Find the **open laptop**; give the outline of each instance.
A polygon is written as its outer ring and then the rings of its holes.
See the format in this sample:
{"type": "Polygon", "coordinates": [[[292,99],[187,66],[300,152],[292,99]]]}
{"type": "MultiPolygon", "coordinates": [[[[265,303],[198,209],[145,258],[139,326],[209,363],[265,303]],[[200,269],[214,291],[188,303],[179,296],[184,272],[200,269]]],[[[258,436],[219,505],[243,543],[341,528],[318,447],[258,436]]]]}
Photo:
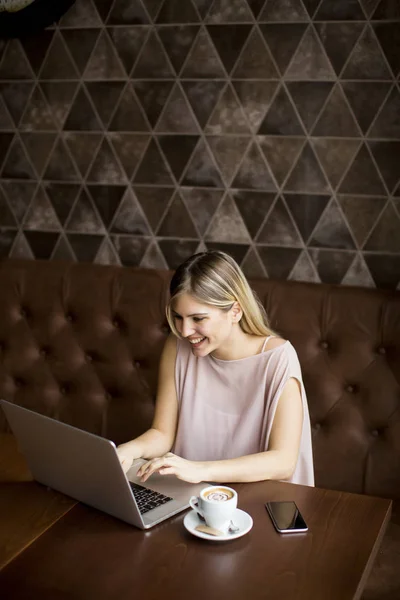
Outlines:
{"type": "Polygon", "coordinates": [[[192,495],[197,495],[208,483],[192,484],[181,481],[174,476],[154,474],[145,484],[141,483],[135,474],[144,460],[135,461],[126,475],[118,458],[115,444],[111,441],[32,411],[1,399],[0,404],[35,480],[45,485],[142,529],[147,529],[189,507],[189,500],[192,495]]]}

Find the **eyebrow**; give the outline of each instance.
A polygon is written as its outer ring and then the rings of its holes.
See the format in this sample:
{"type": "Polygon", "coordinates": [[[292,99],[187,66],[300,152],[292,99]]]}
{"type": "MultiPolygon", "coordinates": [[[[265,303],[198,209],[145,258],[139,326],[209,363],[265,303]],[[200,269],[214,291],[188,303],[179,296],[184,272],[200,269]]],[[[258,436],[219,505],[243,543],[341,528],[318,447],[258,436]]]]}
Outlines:
{"type": "MultiPolygon", "coordinates": [[[[207,312],[203,313],[198,312],[200,313],[195,313],[188,315],[189,317],[202,316],[208,315],[209,314],[207,312]]],[[[183,316],[176,312],[177,311],[172,310],[173,314],[176,316],[183,316]]]]}

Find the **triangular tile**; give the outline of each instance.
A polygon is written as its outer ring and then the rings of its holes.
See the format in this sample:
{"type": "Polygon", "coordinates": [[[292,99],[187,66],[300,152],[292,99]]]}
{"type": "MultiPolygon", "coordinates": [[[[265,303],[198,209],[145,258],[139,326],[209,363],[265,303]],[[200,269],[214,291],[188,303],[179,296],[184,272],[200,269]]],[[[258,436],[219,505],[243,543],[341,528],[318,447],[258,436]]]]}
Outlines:
{"type": "Polygon", "coordinates": [[[333,2],[330,0],[322,0],[318,10],[315,16],[315,20],[328,21],[349,21],[353,20],[356,21],[363,20],[365,17],[358,0],[336,0],[333,2]]]}
{"type": "Polygon", "coordinates": [[[187,168],[181,185],[190,186],[211,187],[224,188],[224,184],[212,158],[211,152],[205,142],[201,139],[193,154],[189,164],[187,168]]]}
{"type": "Polygon", "coordinates": [[[320,280],[312,263],[306,251],[303,251],[299,257],[288,279],[292,281],[301,281],[306,282],[319,283],[320,280]]]}
{"type": "Polygon", "coordinates": [[[60,27],[96,27],[101,26],[101,21],[97,12],[91,0],[85,0],[85,2],[79,2],[73,3],[61,20],[60,23],[60,27]]]}
{"type": "Polygon", "coordinates": [[[10,147],[12,141],[14,137],[14,134],[10,132],[0,132],[0,168],[5,158],[10,147]]]}
{"type": "Polygon", "coordinates": [[[164,1],[158,13],[156,21],[158,23],[168,24],[189,23],[195,23],[199,21],[199,16],[191,1],[192,0],[186,0],[183,2],[180,0],[164,0],[164,1]]]}
{"type": "Polygon", "coordinates": [[[265,0],[247,0],[247,4],[248,4],[255,18],[257,18],[265,2],[265,0]]]}
{"type": "Polygon", "coordinates": [[[338,195],[337,199],[346,218],[355,239],[361,248],[372,228],[375,224],[388,198],[338,195]]]}
{"type": "Polygon", "coordinates": [[[84,72],[84,78],[90,80],[99,80],[122,79],[126,77],[125,72],[120,62],[115,49],[105,29],[100,34],[91,56],[84,72]]]}
{"type": "Polygon", "coordinates": [[[285,193],[284,197],[286,204],[297,227],[305,243],[307,243],[314,229],[326,207],[331,197],[327,195],[318,195],[312,194],[308,195],[300,194],[291,194],[285,193]]]}
{"type": "Polygon", "coordinates": [[[51,260],[72,261],[76,261],[76,258],[68,242],[61,234],[57,241],[51,254],[51,260]]]}
{"type": "Polygon", "coordinates": [[[332,188],[336,188],[344,174],[353,160],[356,153],[360,146],[360,140],[356,140],[321,138],[316,138],[311,140],[312,146],[318,157],[332,188]]]}
{"type": "Polygon", "coordinates": [[[226,76],[217,52],[207,31],[202,28],[199,33],[194,43],[183,69],[181,73],[181,78],[200,79],[204,78],[208,79],[225,78],[226,76]]]}
{"type": "Polygon", "coordinates": [[[192,109],[202,129],[206,124],[217,103],[225,83],[222,81],[197,81],[193,82],[189,81],[182,81],[182,86],[192,109]]]}
{"type": "Polygon", "coordinates": [[[37,86],[34,90],[31,96],[28,104],[20,123],[20,129],[27,130],[55,130],[55,124],[49,107],[39,86],[37,86]]]}
{"type": "Polygon", "coordinates": [[[108,229],[112,221],[121,202],[123,196],[127,188],[126,186],[112,185],[109,186],[105,185],[87,185],[87,189],[102,220],[106,229],[108,229]]]}
{"type": "Polygon", "coordinates": [[[210,36],[222,62],[228,74],[229,74],[237,60],[249,35],[251,28],[251,24],[237,24],[233,25],[227,24],[222,25],[209,25],[207,29],[210,36]]]}
{"type": "Polygon", "coordinates": [[[98,264],[107,265],[120,265],[119,257],[116,252],[114,247],[109,240],[108,237],[105,237],[98,251],[94,260],[94,263],[98,264]]]}
{"type": "Polygon", "coordinates": [[[260,29],[275,61],[281,73],[285,72],[292,58],[307,27],[305,23],[280,23],[278,24],[261,24],[260,29]]]}
{"type": "Polygon", "coordinates": [[[354,249],[355,245],[349,229],[335,200],[333,198],[324,212],[314,230],[311,238],[309,242],[310,246],[326,248],[345,249],[354,249]]]}
{"type": "Polygon", "coordinates": [[[321,0],[302,0],[305,7],[310,17],[313,17],[319,4],[320,4],[321,0]]]}
{"type": "Polygon", "coordinates": [[[125,266],[139,266],[147,249],[150,244],[150,239],[141,236],[121,235],[112,235],[110,238],[115,247],[122,265],[125,266]]]}
{"type": "Polygon", "coordinates": [[[385,195],[386,193],[366,146],[363,144],[360,148],[355,158],[339,188],[339,193],[355,194],[378,195],[385,195]]]}
{"type": "Polygon", "coordinates": [[[385,288],[393,290],[397,288],[399,283],[400,263],[400,256],[391,254],[375,253],[369,254],[365,252],[364,256],[366,263],[377,287],[380,288],[385,288]]]}
{"type": "Polygon", "coordinates": [[[119,103],[109,126],[109,131],[133,131],[137,132],[142,131],[149,131],[149,127],[146,121],[141,108],[134,94],[130,85],[128,84],[121,96],[119,103]]]}
{"type": "Polygon", "coordinates": [[[133,85],[136,95],[139,100],[144,111],[151,126],[154,127],[159,117],[169,95],[172,89],[173,83],[172,81],[148,81],[150,82],[143,81],[135,82],[134,80],[133,85]]]}
{"type": "Polygon", "coordinates": [[[372,17],[373,20],[383,20],[400,19],[400,9],[399,5],[398,0],[381,0],[376,8],[374,13],[372,17]]]}
{"type": "Polygon", "coordinates": [[[335,73],[327,57],[320,41],[311,25],[304,35],[292,60],[287,70],[285,75],[287,79],[296,80],[335,80],[335,73]]]}
{"type": "Polygon", "coordinates": [[[213,136],[206,137],[206,139],[216,161],[226,185],[229,186],[245,154],[250,142],[251,137],[213,136]]]}
{"type": "Polygon", "coordinates": [[[388,202],[385,208],[366,242],[364,246],[364,250],[369,251],[400,253],[400,217],[390,202],[388,202]]]}
{"type": "Polygon", "coordinates": [[[160,269],[164,270],[168,268],[168,266],[158,246],[157,242],[153,242],[147,249],[140,263],[140,267],[145,268],[156,269],[160,269]]]}
{"type": "Polygon", "coordinates": [[[329,193],[329,186],[312,150],[312,149],[308,142],[304,147],[296,164],[286,182],[284,189],[287,191],[314,193],[329,193]]]}
{"type": "Polygon", "coordinates": [[[252,239],[254,239],[271,207],[276,195],[275,193],[252,191],[233,191],[232,196],[248,230],[252,239]]]}
{"type": "Polygon", "coordinates": [[[274,0],[266,2],[262,11],[258,18],[259,22],[268,21],[276,21],[285,22],[289,21],[293,22],[300,21],[308,21],[308,16],[302,4],[301,0],[274,0]]]}
{"type": "Polygon", "coordinates": [[[334,87],[330,96],[327,101],[321,114],[312,131],[312,136],[325,137],[359,137],[361,133],[351,113],[340,85],[334,87]]]}
{"type": "Polygon", "coordinates": [[[2,177],[6,179],[36,179],[36,176],[28,159],[24,148],[18,138],[15,137],[9,150],[8,155],[3,165],[2,173],[2,177]]]}
{"type": "Polygon", "coordinates": [[[363,8],[365,13],[367,17],[370,17],[372,13],[375,9],[380,1],[381,0],[360,0],[360,3],[363,8]]]}
{"type": "Polygon", "coordinates": [[[382,107],[368,135],[371,138],[379,138],[400,139],[400,121],[399,117],[400,111],[400,91],[394,86],[382,107]]]}
{"type": "Polygon", "coordinates": [[[6,83],[2,82],[0,85],[0,91],[4,102],[16,126],[18,126],[19,122],[26,107],[33,89],[33,82],[24,82],[6,83]]]}
{"type": "Polygon", "coordinates": [[[186,240],[159,240],[159,246],[170,269],[175,269],[185,260],[194,254],[198,245],[198,241],[186,240]]]}
{"type": "Polygon", "coordinates": [[[106,22],[109,12],[114,1],[115,0],[93,0],[93,1],[100,16],[103,22],[106,22]]]}
{"type": "Polygon", "coordinates": [[[199,129],[190,109],[188,102],[178,84],[177,83],[166,104],[155,129],[159,133],[199,133],[199,129]]]}
{"type": "Polygon", "coordinates": [[[180,25],[178,26],[162,26],[157,29],[159,37],[162,42],[166,52],[176,72],[179,73],[193,45],[193,43],[199,31],[199,25],[180,25]]]}
{"type": "Polygon", "coordinates": [[[77,166],[81,175],[85,177],[88,169],[98,149],[102,139],[102,135],[94,133],[65,133],[64,139],[77,166]]]}
{"type": "Polygon", "coordinates": [[[245,134],[251,133],[250,127],[247,121],[242,108],[238,101],[234,92],[231,86],[228,84],[224,91],[220,96],[219,100],[204,130],[206,134],[224,134],[228,133],[245,134]]]}
{"type": "Polygon", "coordinates": [[[127,133],[109,133],[109,139],[124,169],[128,179],[131,179],[137,167],[141,160],[150,138],[148,135],[139,135],[127,133]]]}
{"type": "Polygon", "coordinates": [[[127,74],[129,75],[147,39],[150,29],[149,27],[137,26],[123,27],[119,26],[108,29],[110,37],[127,74]]]}
{"type": "Polygon", "coordinates": [[[78,73],[71,59],[71,57],[61,36],[57,31],[54,36],[39,74],[41,79],[78,79],[78,73]]]}
{"type": "Polygon", "coordinates": [[[392,193],[400,179],[400,141],[392,141],[388,142],[380,141],[369,142],[368,145],[377,165],[381,175],[390,193],[392,193]]]}
{"type": "Polygon", "coordinates": [[[85,262],[93,262],[105,237],[101,235],[69,233],[67,236],[68,241],[78,261],[85,262]]]}
{"type": "Polygon", "coordinates": [[[34,255],[23,233],[21,231],[16,237],[9,255],[11,258],[24,259],[34,259],[34,255]]]}
{"type": "Polygon", "coordinates": [[[232,77],[238,79],[278,79],[279,75],[274,64],[269,51],[262,36],[256,27],[254,28],[248,39],[232,73],[232,77]]]}
{"type": "Polygon", "coordinates": [[[259,148],[254,141],[247,152],[245,157],[233,182],[232,187],[242,189],[261,189],[265,191],[275,191],[276,187],[268,168],[259,148]]]}
{"type": "Polygon", "coordinates": [[[13,123],[8,110],[6,106],[1,97],[1,90],[0,93],[0,131],[9,130],[15,129],[14,128],[14,123],[13,123]]]}
{"type": "Polygon", "coordinates": [[[281,280],[286,280],[289,276],[301,252],[301,249],[269,246],[263,246],[257,245],[256,248],[262,262],[269,278],[281,280]]]}
{"type": "Polygon", "coordinates": [[[166,188],[158,187],[158,188],[135,186],[134,189],[135,194],[153,231],[157,230],[162,218],[166,211],[172,196],[174,190],[171,188],[166,188]]]}
{"type": "Polygon", "coordinates": [[[17,227],[17,223],[15,218],[10,208],[7,200],[3,192],[0,187],[0,228],[7,227],[17,227]]]}
{"type": "Polygon", "coordinates": [[[21,140],[34,167],[37,173],[41,176],[45,167],[56,138],[56,132],[46,133],[38,133],[21,133],[21,140]]]}
{"type": "Polygon", "coordinates": [[[174,78],[174,73],[162,45],[154,31],[151,31],[145,43],[141,53],[132,72],[132,77],[138,79],[142,78],[147,79],[153,79],[174,78]]]}
{"type": "Polygon", "coordinates": [[[24,221],[24,229],[35,230],[59,231],[61,228],[60,223],[54,210],[43,188],[39,187],[26,214],[24,221]]]}
{"type": "Polygon", "coordinates": [[[310,82],[304,81],[298,82],[287,82],[287,88],[292,98],[298,112],[307,130],[310,131],[315,123],[316,120],[321,111],[324,104],[334,84],[331,82],[320,82],[314,81],[310,82]]]}
{"type": "Polygon", "coordinates": [[[93,203],[85,189],[82,188],[68,219],[65,224],[65,231],[89,234],[98,234],[104,232],[104,227],[102,222],[94,207],[93,203]]]}
{"type": "Polygon", "coordinates": [[[196,7],[198,11],[201,18],[204,19],[206,16],[210,8],[214,1],[215,0],[193,0],[193,3],[196,7]]]}
{"type": "Polygon", "coordinates": [[[259,129],[259,134],[264,135],[304,135],[304,131],[301,125],[290,100],[284,87],[282,86],[276,95],[259,129]]]}
{"type": "Polygon", "coordinates": [[[391,85],[389,82],[364,82],[342,82],[342,87],[360,127],[364,134],[366,133],[378,112],[388,92],[391,85]]]}
{"type": "Polygon", "coordinates": [[[37,187],[37,183],[26,181],[21,182],[11,181],[2,181],[2,188],[7,198],[12,211],[19,224],[23,221],[27,210],[30,204],[33,194],[37,187]]]}
{"type": "Polygon", "coordinates": [[[104,138],[94,160],[87,176],[87,180],[93,182],[115,184],[122,184],[126,182],[126,178],[123,172],[108,140],[104,138]]]}
{"type": "Polygon", "coordinates": [[[19,40],[13,39],[14,40],[9,40],[5,48],[0,65],[0,79],[6,80],[13,79],[23,80],[28,79],[32,79],[34,76],[33,72],[28,62],[19,40]]]}
{"type": "Polygon", "coordinates": [[[228,194],[218,208],[210,225],[207,230],[205,238],[206,241],[232,243],[250,243],[250,237],[246,227],[236,205],[230,195],[228,194]]]}
{"type": "Polygon", "coordinates": [[[347,272],[356,255],[355,252],[339,250],[313,249],[309,248],[309,254],[317,271],[320,278],[321,282],[336,285],[340,284],[343,278],[347,272]]]}
{"type": "Polygon", "coordinates": [[[257,237],[257,243],[285,246],[293,247],[302,246],[302,242],[291,217],[285,205],[280,197],[278,197],[277,201],[270,212],[257,237]]]}
{"type": "Polygon", "coordinates": [[[110,81],[105,82],[86,82],[85,86],[87,91],[104,126],[107,128],[109,124],[112,114],[113,114],[121,96],[122,91],[125,85],[125,82],[110,81]]]}
{"type": "Polygon", "coordinates": [[[142,25],[149,24],[149,17],[143,6],[141,0],[115,0],[111,11],[108,16],[107,23],[109,25],[142,25]]]}
{"type": "Polygon", "coordinates": [[[35,34],[30,34],[29,36],[23,37],[20,40],[26,56],[35,74],[38,74],[43,63],[45,57],[54,35],[54,31],[47,29],[35,34]]]}
{"type": "Polygon", "coordinates": [[[50,259],[56,244],[59,238],[60,234],[57,232],[31,231],[26,230],[24,233],[27,241],[34,255],[35,259],[42,260],[46,260],[50,259]]]}
{"type": "Polygon", "coordinates": [[[192,219],[195,224],[201,236],[204,234],[212,219],[224,193],[222,190],[212,190],[196,188],[181,188],[181,194],[188,209],[192,219]]]}
{"type": "Polygon", "coordinates": [[[83,85],[76,95],[64,125],[64,130],[91,131],[101,131],[102,127],[95,113],[87,94],[85,87],[83,85]]]}
{"type": "Polygon", "coordinates": [[[377,40],[370,26],[368,26],[358,41],[342,74],[343,79],[365,80],[372,79],[390,79],[391,76],[386,64],[384,57],[377,40]]]}
{"type": "Polygon", "coordinates": [[[224,23],[235,22],[240,23],[253,22],[253,16],[246,1],[247,0],[235,0],[233,3],[232,0],[215,0],[214,3],[208,13],[206,21],[209,23],[224,23]]]}
{"type": "Polygon", "coordinates": [[[220,242],[208,241],[206,246],[206,250],[217,251],[223,252],[229,255],[240,265],[247,254],[250,248],[249,244],[231,243],[220,242]]]}
{"type": "Polygon", "coordinates": [[[273,97],[278,86],[278,82],[272,81],[248,81],[234,81],[233,86],[239,99],[240,103],[253,132],[257,132],[264,117],[266,112],[269,108],[273,97]]]}
{"type": "Polygon", "coordinates": [[[179,181],[182,174],[187,165],[189,160],[198,141],[199,136],[187,135],[170,135],[166,136],[159,136],[158,139],[160,146],[177,181],[179,181]]]}
{"type": "Polygon", "coordinates": [[[341,285],[355,286],[362,287],[368,287],[372,288],[376,286],[375,285],[371,275],[365,262],[361,254],[357,254],[353,262],[350,266],[349,269],[341,282],[341,285]]]}
{"type": "Polygon", "coordinates": [[[134,177],[134,182],[138,184],[174,185],[165,161],[154,139],[152,139],[148,146],[137,171],[134,177]]]}
{"type": "Polygon", "coordinates": [[[400,69],[400,54],[399,50],[400,46],[400,30],[398,22],[394,22],[390,23],[382,23],[374,24],[374,30],[387,60],[388,61],[395,76],[399,75],[400,69]]]}
{"type": "Polygon", "coordinates": [[[84,29],[66,29],[61,31],[62,36],[67,47],[81,76],[84,72],[99,35],[99,29],[90,29],[86,28],[84,29]]]}
{"type": "Polygon", "coordinates": [[[78,184],[62,184],[50,182],[46,182],[44,185],[44,189],[49,200],[61,224],[64,225],[71,211],[73,205],[77,197],[80,187],[78,184]]]}
{"type": "Polygon", "coordinates": [[[324,47],[330,61],[334,68],[336,73],[339,74],[350,55],[364,27],[364,23],[329,23],[326,22],[322,23],[316,23],[315,27],[324,47]]]}
{"type": "Polygon", "coordinates": [[[150,231],[141,210],[131,189],[128,188],[126,191],[111,225],[111,232],[143,236],[150,235],[150,231]]]}
{"type": "Polygon", "coordinates": [[[164,0],[142,0],[143,3],[149,15],[153,20],[155,19],[163,1],[164,0]]]}
{"type": "Polygon", "coordinates": [[[282,184],[295,162],[305,142],[305,138],[291,138],[287,136],[274,137],[270,136],[257,136],[261,149],[274,176],[279,185],[283,185],[282,184]]]}
{"type": "Polygon", "coordinates": [[[157,234],[159,236],[165,237],[188,238],[198,238],[198,233],[188,211],[178,192],[176,193],[158,229],[157,234]]]}
{"type": "Polygon", "coordinates": [[[78,86],[78,82],[41,82],[39,85],[43,93],[49,107],[54,120],[58,126],[62,128],[66,117],[70,109],[74,95],[78,86]]]}
{"type": "Polygon", "coordinates": [[[255,248],[250,247],[246,256],[241,265],[241,268],[243,272],[248,279],[265,279],[266,273],[257,252],[255,248]]]}
{"type": "Polygon", "coordinates": [[[78,181],[79,177],[78,173],[61,139],[60,138],[57,142],[47,166],[45,173],[43,177],[44,179],[60,181],[78,181]]]}

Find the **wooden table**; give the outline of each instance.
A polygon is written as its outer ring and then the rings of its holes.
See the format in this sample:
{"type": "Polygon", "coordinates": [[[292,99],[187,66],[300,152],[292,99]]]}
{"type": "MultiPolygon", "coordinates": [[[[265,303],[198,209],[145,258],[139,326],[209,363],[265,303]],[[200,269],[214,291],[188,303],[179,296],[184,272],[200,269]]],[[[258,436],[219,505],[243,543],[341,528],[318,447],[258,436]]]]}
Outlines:
{"type": "Polygon", "coordinates": [[[21,459],[11,441],[3,438],[0,442],[0,508],[0,543],[3,568],[0,573],[0,597],[12,600],[108,600],[139,597],[143,600],[188,598],[192,600],[226,598],[233,600],[323,600],[343,600],[359,598],[391,514],[391,501],[383,499],[274,482],[234,485],[239,495],[239,506],[253,516],[254,526],[250,533],[239,539],[228,542],[213,543],[193,537],[182,526],[183,515],[178,515],[148,531],[142,531],[27,480],[21,459]],[[309,526],[308,534],[279,535],[274,530],[264,506],[267,500],[289,500],[296,501],[309,526]]]}

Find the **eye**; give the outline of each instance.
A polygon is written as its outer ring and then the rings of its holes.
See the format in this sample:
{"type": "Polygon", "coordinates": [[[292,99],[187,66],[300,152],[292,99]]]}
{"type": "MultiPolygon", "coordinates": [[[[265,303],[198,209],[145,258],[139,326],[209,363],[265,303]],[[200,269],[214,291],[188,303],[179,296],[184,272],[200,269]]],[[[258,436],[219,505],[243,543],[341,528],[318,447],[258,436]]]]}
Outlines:
{"type": "Polygon", "coordinates": [[[204,320],[206,318],[204,317],[195,317],[192,319],[196,322],[200,322],[204,320]]]}
{"type": "Polygon", "coordinates": [[[174,315],[174,319],[177,320],[182,320],[182,317],[178,315],[174,315]]]}

